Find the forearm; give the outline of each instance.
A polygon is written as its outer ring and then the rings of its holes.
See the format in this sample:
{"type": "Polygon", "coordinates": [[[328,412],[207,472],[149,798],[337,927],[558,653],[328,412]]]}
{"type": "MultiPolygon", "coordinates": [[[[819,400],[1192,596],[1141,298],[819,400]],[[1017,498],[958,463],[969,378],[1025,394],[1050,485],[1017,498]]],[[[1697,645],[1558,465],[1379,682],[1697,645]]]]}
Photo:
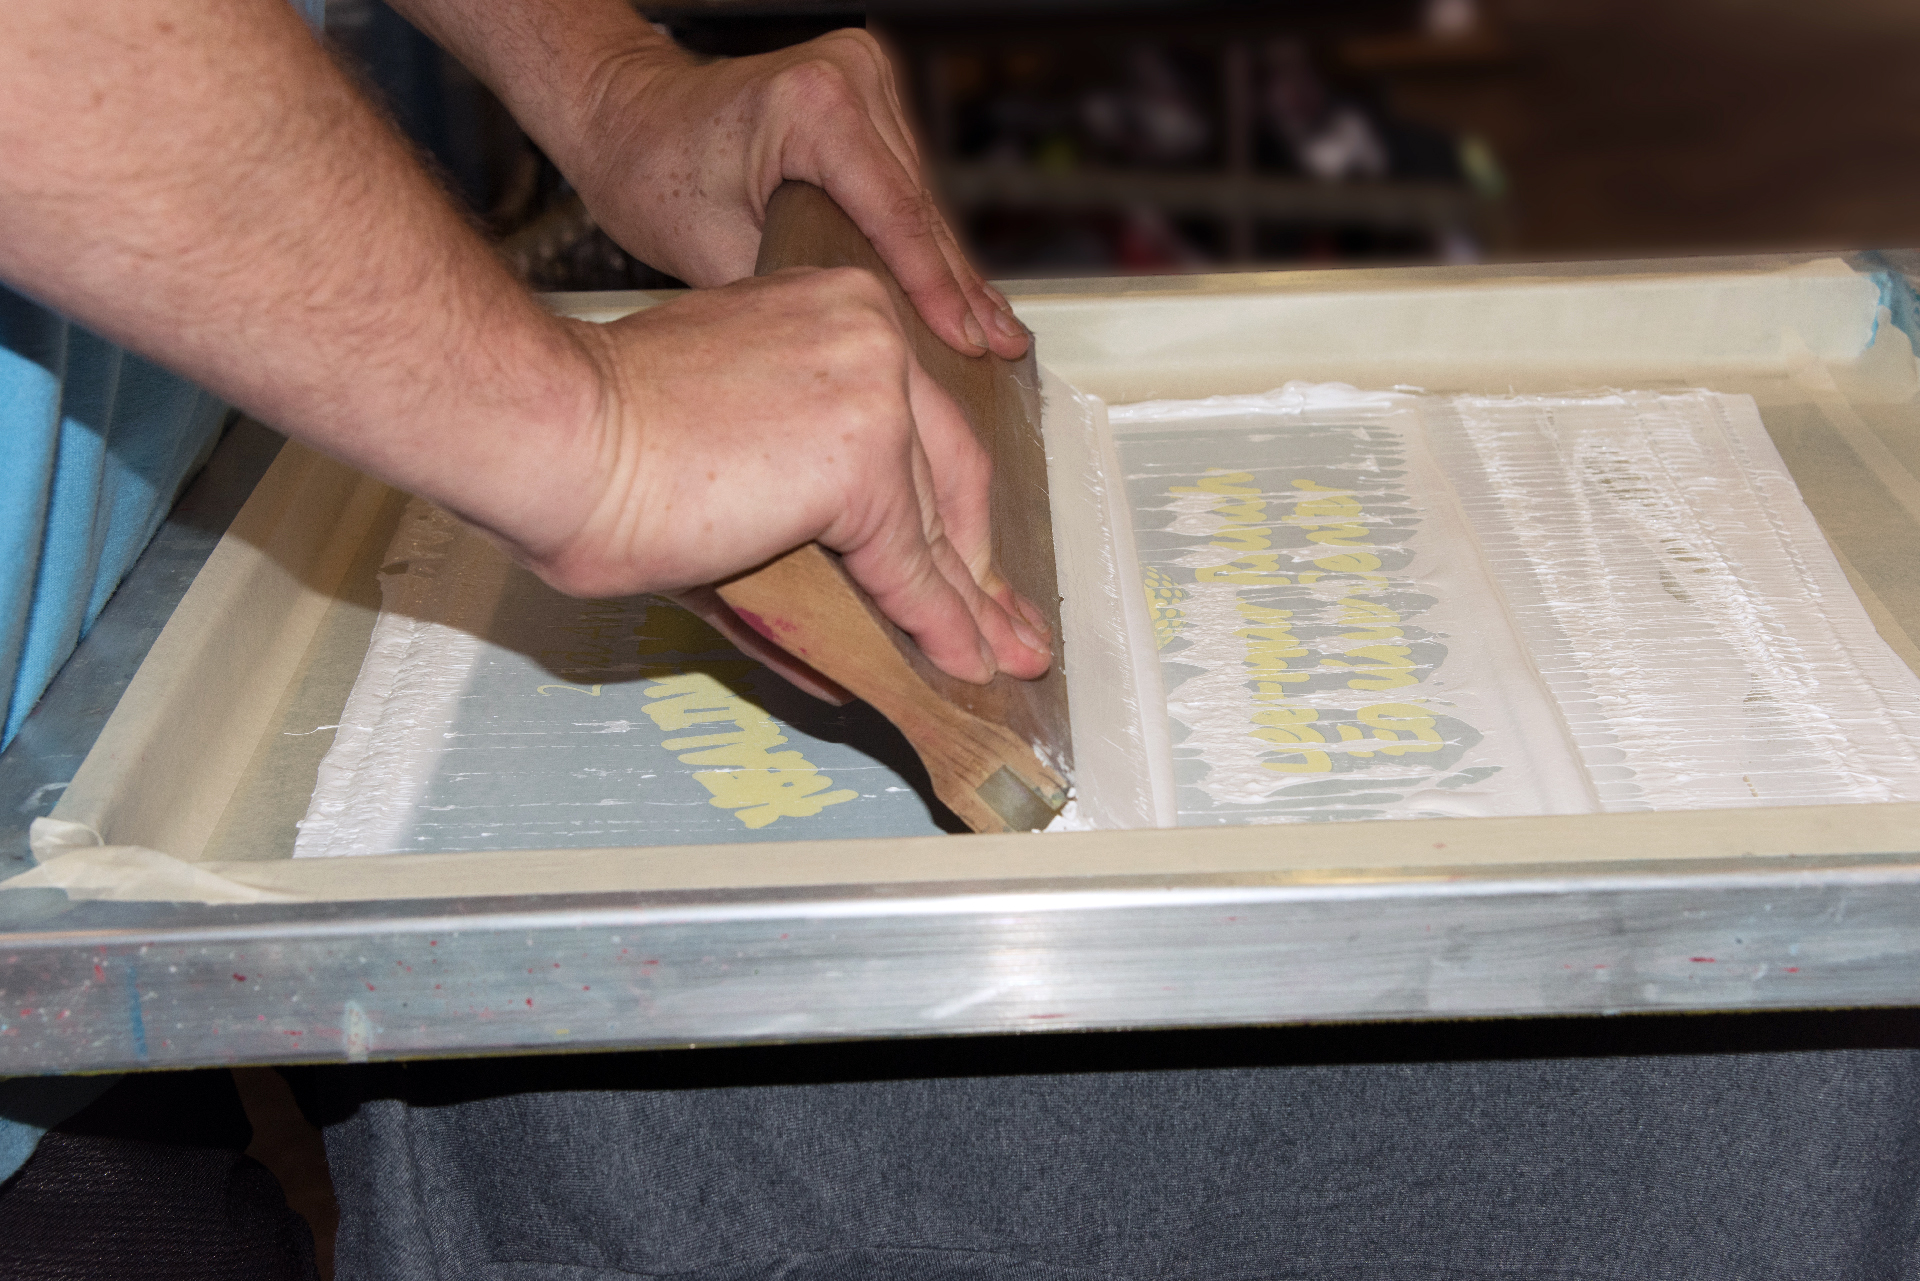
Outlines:
{"type": "Polygon", "coordinates": [[[767,201],[783,179],[803,180],[824,188],[863,230],[932,329],[957,350],[973,356],[988,347],[1007,359],[1025,354],[1028,338],[1004,297],[980,280],[931,201],[886,52],[863,31],[841,31],[771,54],[699,63],[616,0],[394,0],[491,87],[579,191],[598,223],[630,253],[700,288],[724,284],[752,273],[767,201]]]}
{"type": "Polygon", "coordinates": [[[600,127],[593,116],[615,84],[630,92],[627,82],[636,70],[687,62],[688,56],[640,16],[626,0],[512,0],[508,3],[476,3],[472,0],[392,0],[393,6],[488,85],[543,151],[570,176],[591,163],[584,153],[599,144],[600,127]]]}
{"type": "Polygon", "coordinates": [[[570,329],[543,314],[451,207],[386,125],[354,94],[283,0],[76,0],[13,9],[0,54],[0,277],[106,335],[179,370],[257,416],[344,459],[464,513],[520,542],[536,542],[553,522],[553,496],[596,392],[593,364],[570,329]]]}

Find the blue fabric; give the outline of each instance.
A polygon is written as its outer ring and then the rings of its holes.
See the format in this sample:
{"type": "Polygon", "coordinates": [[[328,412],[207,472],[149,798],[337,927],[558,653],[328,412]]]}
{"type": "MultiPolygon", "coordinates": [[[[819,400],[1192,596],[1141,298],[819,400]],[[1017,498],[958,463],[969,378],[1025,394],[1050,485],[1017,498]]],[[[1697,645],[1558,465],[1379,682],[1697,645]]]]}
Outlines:
{"type": "Polygon", "coordinates": [[[178,377],[93,335],[18,294],[0,289],[0,454],[8,461],[0,474],[0,700],[0,750],[11,741],[32,707],[161,523],[179,488],[216,437],[226,409],[218,400],[178,377]]]}
{"type": "Polygon", "coordinates": [[[119,1075],[91,1076],[0,1078],[0,1183],[13,1176],[31,1155],[45,1132],[86,1107],[120,1079],[119,1075]]]}
{"type": "MultiPolygon", "coordinates": [[[[29,299],[0,286],[0,752],[10,743],[33,706],[156,531],[185,480],[196,470],[224,421],[226,406],[187,381],[84,330],[29,299]]],[[[118,1076],[0,1078],[0,1182],[10,1178],[34,1151],[42,1135],[103,1093],[118,1076]]],[[[324,22],[325,0],[290,0],[317,34],[324,22]]]]}
{"type": "MultiPolygon", "coordinates": [[[[0,518],[0,751],[10,743],[38,699],[159,526],[181,486],[211,447],[226,407],[185,380],[84,330],[27,298],[0,287],[0,518]]],[[[324,22],[325,0],[290,0],[317,34],[324,22]]]]}

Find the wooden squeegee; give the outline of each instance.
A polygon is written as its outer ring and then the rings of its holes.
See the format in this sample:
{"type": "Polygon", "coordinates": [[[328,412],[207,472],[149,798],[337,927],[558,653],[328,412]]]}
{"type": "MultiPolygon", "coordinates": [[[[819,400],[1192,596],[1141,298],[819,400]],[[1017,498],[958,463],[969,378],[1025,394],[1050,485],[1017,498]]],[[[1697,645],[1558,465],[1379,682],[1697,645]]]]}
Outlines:
{"type": "Polygon", "coordinates": [[[719,596],[756,631],[876,708],[901,730],[925,764],[937,796],[976,832],[1043,829],[1066,802],[1071,756],[1057,586],[1036,358],[962,357],[929,330],[865,236],[824,191],[808,183],[786,182],[771,197],[755,274],[796,266],[861,267],[873,273],[891,294],[917,360],[959,405],[993,461],[991,511],[995,552],[1004,577],[1041,611],[1054,637],[1055,663],[1045,675],[1031,682],[1001,674],[984,687],[950,677],[933,666],[913,640],[884,617],[832,552],[813,542],[716,586],[719,596]]]}

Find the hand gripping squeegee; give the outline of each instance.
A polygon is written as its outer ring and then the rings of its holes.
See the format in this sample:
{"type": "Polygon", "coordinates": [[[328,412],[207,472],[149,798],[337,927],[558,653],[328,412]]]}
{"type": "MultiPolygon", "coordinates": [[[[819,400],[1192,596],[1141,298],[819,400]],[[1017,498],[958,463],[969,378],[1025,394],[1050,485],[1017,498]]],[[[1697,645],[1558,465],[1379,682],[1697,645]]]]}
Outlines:
{"type": "Polygon", "coordinates": [[[1003,574],[1045,617],[1054,639],[1055,663],[1045,675],[1029,682],[1001,674],[982,687],[953,678],[935,668],[912,639],[884,617],[832,552],[813,542],[716,586],[718,595],[756,631],[870,704],[899,728],[921,757],[938,797],[976,832],[1028,831],[1045,827],[1065,803],[1071,762],[1057,585],[1041,423],[1039,381],[1033,351],[1020,360],[961,356],[930,331],[865,236],[823,190],[807,183],[786,182],[770,200],[755,274],[764,275],[790,266],[864,267],[886,286],[921,367],[957,401],[993,462],[991,508],[995,552],[1003,574]]]}

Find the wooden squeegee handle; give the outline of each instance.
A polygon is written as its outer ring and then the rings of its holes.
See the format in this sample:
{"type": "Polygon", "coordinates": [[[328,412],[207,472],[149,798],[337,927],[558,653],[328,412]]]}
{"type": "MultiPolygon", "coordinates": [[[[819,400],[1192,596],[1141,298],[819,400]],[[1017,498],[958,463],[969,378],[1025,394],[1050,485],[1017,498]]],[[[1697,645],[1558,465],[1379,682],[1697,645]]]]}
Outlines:
{"type": "MultiPolygon", "coordinates": [[[[1058,668],[1031,683],[1001,674],[986,686],[973,686],[940,672],[847,575],[837,556],[816,544],[809,544],[715,587],[721,598],[755,630],[868,702],[899,727],[923,759],[939,797],[976,831],[1022,830],[1043,825],[1065,800],[1065,781],[1036,757],[1036,746],[1065,767],[1070,766],[1064,687],[1058,668]]],[[[867,239],[824,191],[807,183],[787,182],[770,199],[757,275],[796,265],[861,267],[873,273],[893,296],[903,328],[924,368],[958,403],[995,463],[995,551],[1014,586],[1038,605],[1059,637],[1058,603],[1038,415],[1037,379],[1030,354],[1024,362],[958,355],[927,328],[867,239]],[[1003,525],[1001,505],[1013,499],[1003,525]]]]}
{"type": "Polygon", "coordinates": [[[936,794],[975,832],[1028,831],[1045,827],[1065,802],[1064,782],[1039,762],[1032,748],[1002,725],[984,720],[938,695],[928,678],[939,675],[911,639],[881,614],[832,553],[810,543],[718,588],[721,596],[749,625],[872,705],[898,727],[925,764],[936,794]]]}

